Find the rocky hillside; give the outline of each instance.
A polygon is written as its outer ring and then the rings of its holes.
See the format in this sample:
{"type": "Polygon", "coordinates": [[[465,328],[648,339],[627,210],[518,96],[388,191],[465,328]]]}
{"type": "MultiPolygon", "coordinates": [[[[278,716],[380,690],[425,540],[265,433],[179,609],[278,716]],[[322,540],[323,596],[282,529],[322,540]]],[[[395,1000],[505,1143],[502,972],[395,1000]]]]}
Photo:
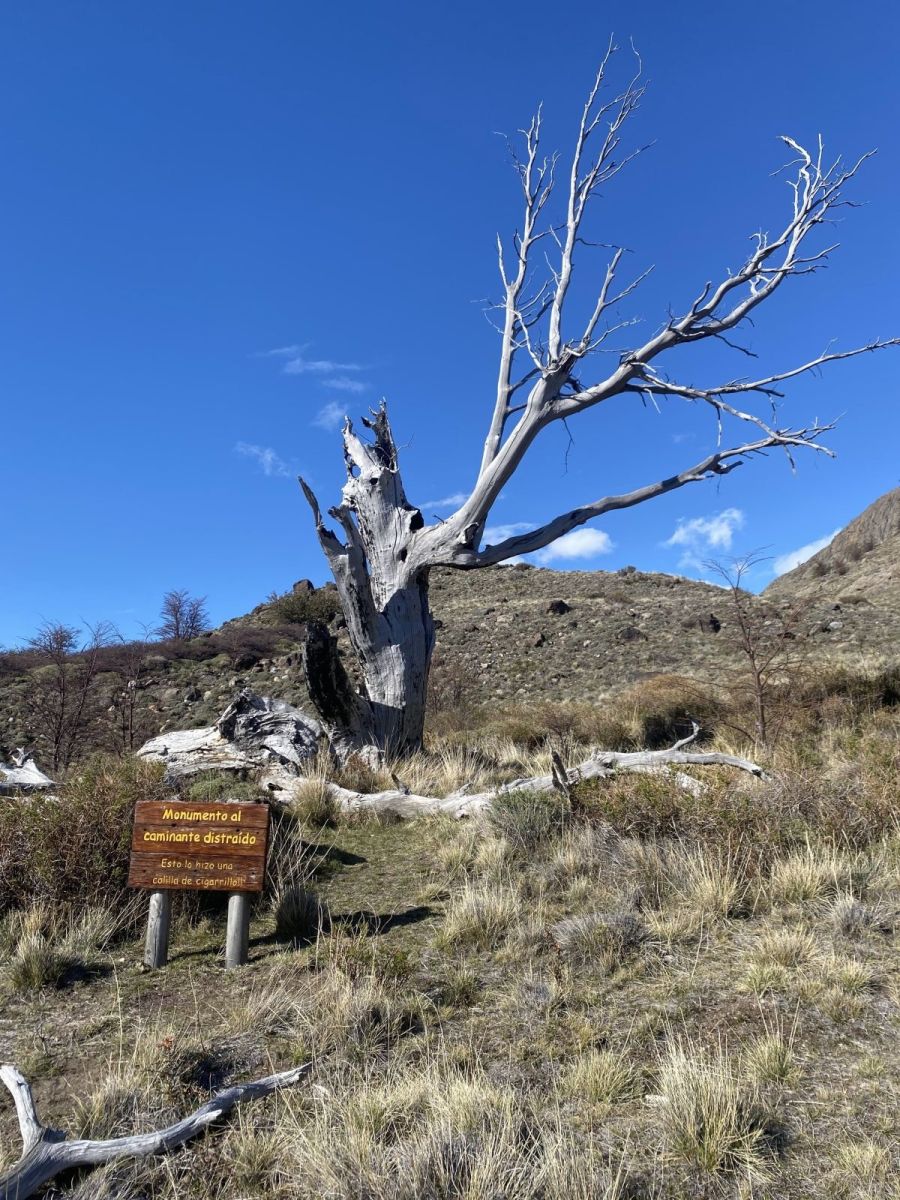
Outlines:
{"type": "MultiPolygon", "coordinates": [[[[517,564],[468,573],[438,571],[432,579],[432,603],[439,630],[433,684],[437,704],[486,704],[578,700],[597,701],[637,681],[661,674],[685,675],[705,684],[727,681],[739,661],[732,598],[719,587],[674,576],[639,572],[630,566],[615,572],[560,572],[517,564]]],[[[93,743],[121,749],[125,708],[133,697],[131,745],[167,729],[210,725],[243,687],[303,706],[306,700],[300,653],[304,616],[329,618],[340,640],[345,637],[333,589],[315,590],[304,580],[290,593],[189,643],[153,643],[142,648],[110,647],[96,689],[93,743]]],[[[853,668],[897,663],[900,634],[900,488],[879,499],[811,560],[774,582],[760,598],[748,601],[775,618],[794,609],[800,615],[793,627],[803,636],[811,663],[841,662],[853,668]]],[[[0,654],[0,760],[18,745],[35,745],[39,680],[32,654],[0,654]]]]}
{"type": "Polygon", "coordinates": [[[810,625],[832,643],[841,657],[848,660],[896,661],[900,644],[900,487],[879,498],[840,532],[829,545],[801,565],[773,582],[764,593],[765,598],[779,605],[796,605],[808,609],[810,625]]]}

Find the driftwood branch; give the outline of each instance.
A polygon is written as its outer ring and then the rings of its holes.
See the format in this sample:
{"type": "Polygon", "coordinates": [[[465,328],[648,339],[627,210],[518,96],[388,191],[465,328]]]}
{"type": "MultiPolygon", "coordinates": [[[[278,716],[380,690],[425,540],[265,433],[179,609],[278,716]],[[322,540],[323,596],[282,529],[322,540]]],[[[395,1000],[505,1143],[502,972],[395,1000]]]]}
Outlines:
{"type": "Polygon", "coordinates": [[[123,1158],[148,1156],[168,1152],[199,1136],[241,1102],[260,1098],[298,1082],[311,1070],[308,1064],[251,1082],[223,1089],[193,1113],[168,1127],[148,1133],[103,1140],[69,1140],[64,1132],[44,1126],[38,1117],[30,1086],[18,1068],[11,1064],[2,1064],[0,1068],[0,1080],[12,1094],[23,1142],[22,1158],[0,1178],[0,1200],[29,1200],[48,1182],[65,1171],[83,1167],[93,1167],[123,1158]]]}
{"type": "Polygon", "coordinates": [[[694,752],[683,749],[698,738],[700,728],[695,722],[692,733],[665,750],[626,752],[595,750],[586,762],[567,770],[555,755],[551,775],[520,778],[491,791],[468,794],[465,787],[446,797],[420,796],[400,788],[376,793],[364,793],[330,784],[330,794],[345,811],[391,815],[406,819],[431,815],[446,815],[456,819],[475,817],[485,812],[497,797],[523,791],[542,792],[553,790],[570,797],[572,787],[581,780],[596,778],[610,779],[621,773],[670,774],[676,785],[694,794],[701,793],[704,787],[701,781],[676,768],[685,767],[726,766],[765,780],[767,776],[762,767],[749,760],[718,752],[694,752]]]}

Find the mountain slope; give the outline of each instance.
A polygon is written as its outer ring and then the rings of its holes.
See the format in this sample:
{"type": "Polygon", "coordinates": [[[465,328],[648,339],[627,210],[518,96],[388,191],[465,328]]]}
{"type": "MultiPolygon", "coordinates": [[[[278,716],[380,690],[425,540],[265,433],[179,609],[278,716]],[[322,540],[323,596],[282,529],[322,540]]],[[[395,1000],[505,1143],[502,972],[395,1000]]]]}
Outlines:
{"type": "Polygon", "coordinates": [[[777,579],[765,590],[764,597],[778,604],[798,605],[808,608],[810,624],[841,644],[842,658],[857,656],[880,660],[896,660],[900,643],[900,487],[883,495],[846,526],[829,545],[801,565],[777,579]]]}

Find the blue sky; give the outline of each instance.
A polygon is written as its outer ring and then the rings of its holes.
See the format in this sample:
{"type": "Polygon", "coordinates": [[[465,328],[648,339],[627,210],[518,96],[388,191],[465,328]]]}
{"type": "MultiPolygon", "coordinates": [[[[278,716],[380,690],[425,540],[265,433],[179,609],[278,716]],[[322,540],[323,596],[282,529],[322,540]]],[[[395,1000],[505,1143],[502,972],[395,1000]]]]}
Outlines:
{"type": "MultiPolygon", "coordinates": [[[[38,0],[2,8],[0,125],[5,173],[0,284],[0,501],[3,525],[0,643],[16,644],[42,620],[114,620],[128,636],[155,618],[162,592],[178,586],[207,596],[216,622],[246,610],[299,577],[327,577],[294,476],[302,470],[328,505],[336,499],[343,474],[336,418],[388,398],[411,498],[432,514],[471,483],[490,413],[498,344],[478,302],[497,293],[494,235],[516,227],[516,185],[497,131],[513,133],[544,100],[546,147],[569,148],[581,102],[611,31],[640,47],[650,87],[631,134],[655,146],[614,181],[595,210],[593,237],[629,246],[634,270],[655,269],[627,310],[648,334],[713,276],[740,264],[754,229],[775,228],[786,212],[787,188],[769,174],[785,160],[778,133],[811,141],[820,130],[836,154],[880,150],[858,178],[830,270],[784,288],[747,334],[764,370],[786,368],[818,353],[900,333],[896,215],[900,163],[895,56],[900,20],[894,3],[725,4],[476,2],[306,4],[38,0]]],[[[550,565],[696,572],[703,557],[760,549],[781,557],[826,537],[898,480],[900,351],[886,350],[793,384],[784,412],[794,422],[844,415],[830,441],[839,458],[802,457],[795,477],[777,457],[605,520],[550,565]]],[[[568,456],[565,430],[548,430],[496,507],[492,525],[542,522],[564,509],[689,466],[714,440],[709,416],[674,404],[658,412],[623,402],[575,419],[568,456]]],[[[690,366],[693,381],[714,382],[745,368],[719,353],[690,366]]],[[[584,258],[584,288],[604,264],[584,258]]]]}

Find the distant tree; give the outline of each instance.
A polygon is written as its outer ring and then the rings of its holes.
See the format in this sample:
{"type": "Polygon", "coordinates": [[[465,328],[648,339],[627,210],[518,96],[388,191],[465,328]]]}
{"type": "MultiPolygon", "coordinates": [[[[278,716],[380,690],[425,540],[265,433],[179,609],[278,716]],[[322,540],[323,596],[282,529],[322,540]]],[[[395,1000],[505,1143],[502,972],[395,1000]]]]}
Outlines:
{"type": "Polygon", "coordinates": [[[112,745],[117,752],[128,754],[151,735],[151,726],[148,722],[147,706],[143,701],[147,666],[148,642],[153,632],[147,625],[143,626],[144,641],[128,641],[116,630],[115,637],[117,646],[110,656],[108,667],[113,681],[107,707],[112,745]]]}
{"type": "Polygon", "coordinates": [[[733,617],[732,639],[744,662],[745,673],[730,690],[752,711],[752,725],[749,729],[732,721],[734,727],[763,747],[770,748],[777,739],[791,706],[791,695],[805,644],[797,609],[779,610],[748,592],[744,587],[748,574],[766,559],[762,555],[752,554],[726,563],[716,560],[707,563],[707,568],[721,579],[730,598],[733,617]]]}
{"type": "Polygon", "coordinates": [[[191,597],[186,589],[168,591],[164,596],[160,614],[162,619],[155,632],[161,640],[187,640],[198,636],[210,627],[209,617],[205,606],[207,597],[191,597]]]}
{"type": "Polygon", "coordinates": [[[28,721],[38,752],[54,771],[66,767],[81,754],[88,744],[102,707],[98,676],[101,668],[101,649],[112,641],[113,628],[104,622],[81,629],[58,623],[44,622],[26,645],[36,655],[37,664],[32,672],[26,705],[28,721]]]}

